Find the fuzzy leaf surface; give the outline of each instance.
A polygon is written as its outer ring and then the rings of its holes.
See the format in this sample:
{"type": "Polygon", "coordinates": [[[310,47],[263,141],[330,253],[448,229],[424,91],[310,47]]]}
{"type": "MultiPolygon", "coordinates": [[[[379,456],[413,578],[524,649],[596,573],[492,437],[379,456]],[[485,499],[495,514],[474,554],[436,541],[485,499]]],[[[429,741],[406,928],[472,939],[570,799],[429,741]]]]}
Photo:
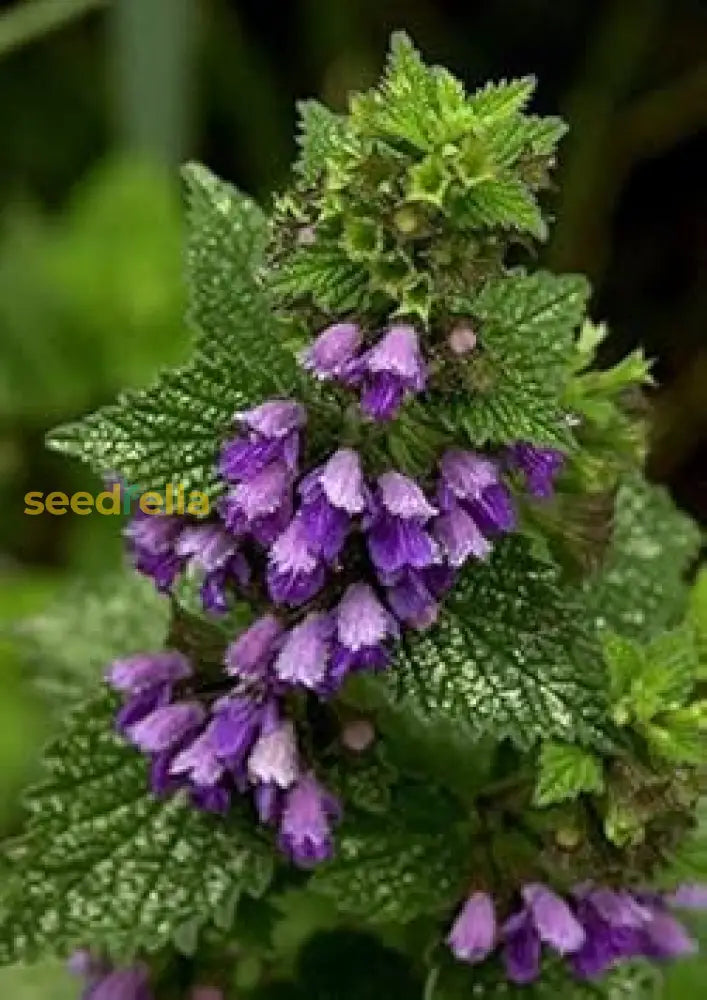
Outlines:
{"type": "Polygon", "coordinates": [[[29,960],[42,950],[66,954],[72,947],[87,944],[127,953],[139,948],[150,950],[161,947],[187,919],[208,920],[242,892],[260,893],[267,885],[271,872],[270,848],[253,833],[252,818],[235,812],[226,820],[205,817],[176,797],[162,801],[148,794],[145,760],[112,732],[113,698],[105,695],[80,707],[45,758],[46,781],[28,794],[29,817],[24,837],[8,846],[9,869],[0,898],[0,963],[29,960]]]}

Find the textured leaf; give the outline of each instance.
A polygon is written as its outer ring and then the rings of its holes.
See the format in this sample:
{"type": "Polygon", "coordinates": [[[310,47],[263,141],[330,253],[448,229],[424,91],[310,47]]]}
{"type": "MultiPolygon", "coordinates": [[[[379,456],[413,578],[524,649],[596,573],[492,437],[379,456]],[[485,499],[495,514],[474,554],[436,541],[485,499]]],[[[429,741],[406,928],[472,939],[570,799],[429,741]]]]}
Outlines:
{"type": "Polygon", "coordinates": [[[422,914],[428,915],[451,905],[462,888],[466,859],[464,842],[452,829],[437,833],[419,833],[398,826],[387,817],[377,822],[359,823],[348,830],[342,828],[337,840],[337,853],[335,859],[317,870],[311,880],[311,890],[333,897],[342,912],[362,917],[374,922],[405,923],[422,914]]]}
{"type": "Polygon", "coordinates": [[[557,144],[567,131],[567,125],[559,118],[551,117],[528,116],[516,114],[494,124],[487,132],[485,136],[496,162],[505,167],[510,166],[516,162],[523,153],[528,153],[534,156],[547,156],[552,154],[557,144]]]}
{"type": "Polygon", "coordinates": [[[693,521],[676,508],[665,489],[651,485],[637,476],[629,478],[621,485],[617,495],[613,544],[602,573],[584,585],[584,597],[599,626],[639,640],[647,640],[680,621],[684,613],[688,595],[684,579],[689,563],[696,557],[700,541],[700,531],[693,521]]]}
{"type": "Polygon", "coordinates": [[[190,364],[162,375],[151,389],[123,393],[117,402],[76,423],[57,428],[48,439],[54,449],[83,459],[99,473],[119,473],[131,484],[147,489],[163,490],[168,482],[213,494],[218,488],[214,467],[219,444],[229,428],[234,412],[269,396],[290,391],[296,371],[293,357],[280,340],[278,326],[255,274],[266,236],[266,221],[253,202],[200,167],[191,165],[185,172],[190,198],[191,233],[187,249],[191,320],[198,328],[197,351],[190,364]]]}
{"type": "Polygon", "coordinates": [[[368,276],[364,266],[350,260],[342,250],[334,246],[316,246],[301,248],[286,261],[270,279],[273,293],[284,301],[295,300],[303,296],[311,296],[314,303],[324,310],[340,313],[363,308],[369,299],[368,276]]]}
{"type": "Polygon", "coordinates": [[[54,710],[65,714],[67,702],[80,696],[102,681],[105,665],[116,657],[161,647],[167,634],[169,605],[156,591],[151,581],[130,572],[110,577],[91,589],[82,588],[77,585],[44,612],[17,627],[16,636],[21,652],[30,664],[38,687],[47,695],[54,710]]]}
{"type": "Polygon", "coordinates": [[[148,794],[145,761],[112,732],[113,699],[103,696],[79,709],[45,759],[47,780],[28,794],[30,816],[24,837],[8,848],[13,873],[5,880],[0,898],[0,963],[28,960],[44,948],[66,953],[73,946],[87,943],[127,952],[137,948],[157,949],[182,923],[193,918],[206,921],[242,891],[257,893],[264,889],[270,877],[271,861],[268,845],[257,839],[250,816],[229,815],[228,821],[204,816],[177,798],[159,800],[148,794]]]}
{"type": "Polygon", "coordinates": [[[571,441],[562,400],[575,331],[581,320],[589,290],[586,281],[578,276],[556,277],[543,271],[530,276],[519,276],[491,281],[476,299],[456,302],[455,310],[478,317],[481,349],[472,363],[470,379],[476,390],[458,398],[443,413],[450,432],[463,428],[473,444],[504,443],[525,440],[540,444],[566,446],[571,441]]]}
{"type": "Polygon", "coordinates": [[[300,148],[300,154],[295,168],[306,184],[314,183],[326,167],[329,157],[337,151],[345,136],[347,130],[346,119],[315,100],[309,100],[298,103],[298,109],[300,116],[300,130],[298,140],[300,148]]]}
{"type": "Polygon", "coordinates": [[[498,739],[509,737],[522,748],[552,737],[569,741],[605,742],[603,730],[605,711],[601,657],[593,637],[593,627],[572,594],[560,585],[556,570],[531,558],[526,540],[514,537],[499,544],[489,565],[472,567],[457,583],[444,608],[438,626],[424,634],[407,640],[401,647],[393,670],[371,682],[372,691],[383,693],[385,701],[434,724],[440,719],[463,728],[473,741],[490,734],[498,739]]]}
{"type": "Polygon", "coordinates": [[[542,807],[573,799],[584,793],[602,793],[604,785],[601,761],[594,755],[575,745],[556,743],[543,744],[540,757],[540,769],[534,799],[535,805],[542,807]]]}
{"type": "Polygon", "coordinates": [[[513,80],[490,83],[486,85],[471,96],[469,102],[471,110],[479,121],[486,123],[501,119],[522,110],[530,99],[535,89],[536,81],[534,77],[529,76],[513,80]]]}
{"type": "Polygon", "coordinates": [[[463,199],[462,208],[465,224],[474,227],[512,229],[522,232],[528,232],[540,239],[544,239],[548,233],[537,201],[528,188],[517,178],[510,176],[486,179],[470,189],[463,199]]]}
{"type": "Polygon", "coordinates": [[[700,671],[703,680],[707,675],[707,569],[702,568],[690,593],[689,612],[689,620],[694,630],[700,662],[700,671]]]}

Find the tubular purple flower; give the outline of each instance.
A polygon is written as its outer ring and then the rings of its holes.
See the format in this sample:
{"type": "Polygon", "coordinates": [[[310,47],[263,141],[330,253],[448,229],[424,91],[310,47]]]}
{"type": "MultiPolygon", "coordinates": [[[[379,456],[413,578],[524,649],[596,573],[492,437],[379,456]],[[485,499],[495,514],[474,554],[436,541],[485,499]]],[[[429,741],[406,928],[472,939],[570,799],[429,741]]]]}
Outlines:
{"type": "Polygon", "coordinates": [[[230,676],[259,678],[265,676],[276,650],[278,641],[283,633],[283,625],[274,614],[268,613],[258,619],[227,646],[225,657],[226,671],[230,676]]]}
{"type": "Polygon", "coordinates": [[[147,968],[141,964],[129,967],[113,970],[93,984],[88,995],[91,1000],[153,1000],[153,994],[149,986],[149,976],[147,968]]]}
{"type": "Polygon", "coordinates": [[[392,326],[381,339],[361,360],[358,377],[362,382],[361,408],[375,420],[387,420],[393,417],[408,394],[422,392],[426,383],[426,367],[420,351],[417,333],[412,326],[392,326]]]}
{"type": "Polygon", "coordinates": [[[171,775],[187,775],[196,786],[209,787],[215,786],[224,777],[225,769],[223,762],[216,755],[213,733],[213,722],[188,745],[174,756],[169,769],[171,775]]]}
{"type": "Polygon", "coordinates": [[[491,544],[481,531],[474,519],[459,504],[455,504],[433,521],[432,534],[448,563],[455,568],[461,567],[471,557],[482,560],[488,557],[492,549],[491,544]]]}
{"type": "Polygon", "coordinates": [[[205,716],[204,708],[196,702],[181,702],[158,708],[136,723],[127,728],[126,735],[138,748],[146,752],[154,753],[170,749],[175,746],[186,736],[203,723],[205,716]]]}
{"type": "Polygon", "coordinates": [[[670,905],[679,909],[696,910],[707,910],[707,884],[693,883],[688,883],[678,887],[674,893],[668,896],[667,901],[670,905]]]}
{"type": "Polygon", "coordinates": [[[507,450],[506,456],[509,464],[520,469],[524,475],[526,488],[534,496],[538,498],[548,498],[553,495],[555,480],[564,465],[565,457],[561,451],[553,448],[540,448],[525,442],[518,442],[507,450]]]}
{"type": "Polygon", "coordinates": [[[361,329],[355,323],[337,323],[326,328],[318,335],[314,342],[301,356],[301,362],[304,368],[312,372],[319,378],[323,380],[340,377],[346,366],[357,355],[362,343],[361,329]]]}
{"type": "Polygon", "coordinates": [[[192,668],[188,659],[181,653],[175,650],[166,650],[154,653],[142,653],[116,660],[111,664],[106,674],[106,680],[115,690],[134,695],[142,693],[154,687],[173,683],[191,676],[192,668]]]}
{"type": "Polygon", "coordinates": [[[416,482],[408,477],[398,472],[391,471],[381,475],[378,480],[379,495],[382,505],[389,514],[405,519],[415,518],[425,522],[437,514],[437,510],[429,503],[422,490],[416,482]]]}
{"type": "Polygon", "coordinates": [[[311,552],[308,546],[306,526],[300,518],[296,517],[277,539],[270,550],[267,575],[268,591],[273,601],[277,604],[300,605],[311,599],[321,588],[325,582],[326,572],[325,564],[311,552]]]}
{"type": "Polygon", "coordinates": [[[185,524],[184,520],[180,517],[168,515],[146,514],[138,510],[124,532],[128,549],[135,567],[138,572],[151,578],[160,592],[169,592],[177,575],[182,569],[183,561],[175,552],[176,541],[185,524]]]}
{"type": "Polygon", "coordinates": [[[306,476],[299,486],[302,502],[298,515],[308,547],[312,553],[331,562],[339,555],[349,529],[352,516],[363,512],[365,504],[363,475],[358,454],[353,449],[339,449],[323,466],[306,476]]]}
{"type": "Polygon", "coordinates": [[[523,898],[530,912],[534,924],[542,941],[549,945],[560,954],[570,954],[579,950],[585,941],[585,932],[566,902],[545,886],[538,884],[529,884],[522,891],[523,898]]]}
{"type": "Polygon", "coordinates": [[[507,978],[518,985],[525,985],[537,979],[540,973],[541,949],[541,941],[528,910],[524,909],[510,918],[503,926],[502,932],[504,943],[503,955],[507,978]]]}
{"type": "Polygon", "coordinates": [[[387,590],[388,603],[398,619],[413,628],[423,631],[429,628],[436,622],[439,611],[438,595],[433,587],[429,572],[406,569],[397,578],[387,590]]]}
{"type": "Polygon", "coordinates": [[[495,463],[484,456],[471,451],[456,449],[446,451],[440,462],[441,481],[457,500],[478,500],[487,488],[499,482],[499,472],[495,463]]]}
{"type": "Polygon", "coordinates": [[[441,557],[439,548],[425,527],[428,520],[436,514],[436,509],[429,504],[422,491],[414,481],[398,473],[391,472],[379,477],[378,490],[371,502],[368,518],[365,524],[369,554],[382,580],[407,568],[422,569],[440,561],[441,557]]]}
{"type": "Polygon", "coordinates": [[[230,767],[239,770],[259,735],[268,706],[246,696],[234,695],[223,699],[215,705],[212,721],[210,725],[212,746],[216,756],[230,767]]]}
{"type": "Polygon", "coordinates": [[[475,892],[466,901],[455,921],[447,938],[447,943],[457,959],[472,964],[478,963],[486,959],[495,948],[497,928],[494,903],[492,897],[487,892],[475,892]]]}
{"type": "Polygon", "coordinates": [[[250,579],[250,566],[241,552],[236,552],[225,565],[207,574],[202,583],[200,594],[203,608],[207,611],[216,614],[224,614],[228,609],[228,592],[231,587],[237,585],[241,587],[246,587],[250,579]]]}
{"type": "Polygon", "coordinates": [[[661,907],[654,907],[650,920],[644,926],[645,944],[643,953],[646,957],[661,960],[675,959],[693,954],[698,950],[697,943],[688,933],[685,927],[671,914],[661,907]]]}
{"type": "Polygon", "coordinates": [[[204,572],[209,573],[221,568],[228,563],[237,550],[237,541],[225,531],[218,522],[185,526],[175,543],[175,552],[189,564],[201,568],[204,572]]]}
{"type": "Polygon", "coordinates": [[[298,684],[315,691],[325,684],[331,651],[331,642],[334,632],[334,623],[330,614],[311,612],[297,625],[288,634],[274,663],[274,672],[281,681],[294,685],[298,684]]]}
{"type": "Polygon", "coordinates": [[[253,476],[231,489],[220,505],[220,512],[229,531],[236,535],[252,534],[261,544],[271,544],[279,531],[283,530],[290,518],[292,508],[291,489],[292,473],[283,462],[274,460],[253,476]]]}
{"type": "Polygon", "coordinates": [[[248,761],[248,773],[251,781],[256,784],[273,784],[281,789],[287,789],[296,781],[299,772],[297,744],[294,726],[290,720],[282,720],[270,732],[262,732],[252,749],[248,761]]]}
{"type": "Polygon", "coordinates": [[[221,474],[227,481],[235,483],[250,480],[272,462],[282,462],[292,473],[296,468],[299,452],[299,433],[306,420],[306,412],[302,405],[292,400],[270,400],[260,406],[236,415],[236,419],[247,435],[227,442],[222,448],[219,465],[221,474]]]}
{"type": "Polygon", "coordinates": [[[333,842],[331,823],[340,817],[340,807],[338,801],[319,784],[313,775],[309,773],[301,777],[287,793],[281,817],[278,843],[282,851],[299,867],[310,868],[330,858],[333,853],[333,842]]]}
{"type": "Polygon", "coordinates": [[[156,710],[169,704],[172,697],[172,687],[168,683],[152,687],[130,696],[116,713],[115,728],[121,734],[126,735],[129,729],[145,718],[156,710]]]}

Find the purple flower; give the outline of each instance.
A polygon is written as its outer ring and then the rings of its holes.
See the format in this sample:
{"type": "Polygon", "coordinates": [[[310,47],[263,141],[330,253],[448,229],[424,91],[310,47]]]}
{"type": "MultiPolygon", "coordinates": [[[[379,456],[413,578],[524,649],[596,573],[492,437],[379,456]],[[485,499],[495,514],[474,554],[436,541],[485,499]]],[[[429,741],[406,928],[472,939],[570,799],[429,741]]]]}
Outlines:
{"type": "Polygon", "coordinates": [[[509,532],[515,527],[516,517],[514,505],[509,491],[500,478],[496,464],[484,456],[471,451],[451,450],[445,453],[440,463],[441,479],[438,491],[440,506],[443,512],[452,514],[460,508],[471,517],[482,533],[509,532]]]}
{"type": "Polygon", "coordinates": [[[225,656],[226,672],[231,676],[260,678],[266,673],[276,650],[277,643],[283,631],[282,623],[272,614],[268,613],[258,619],[227,647],[225,656]]]}
{"type": "Polygon", "coordinates": [[[242,553],[238,551],[238,543],[218,522],[186,526],[175,543],[175,551],[182,563],[202,571],[204,575],[201,591],[202,604],[205,610],[221,614],[227,610],[227,589],[230,583],[237,583],[244,587],[248,582],[250,574],[248,563],[242,553]]]}
{"type": "Polygon", "coordinates": [[[236,552],[224,566],[206,575],[201,586],[200,593],[203,609],[214,614],[224,614],[229,608],[228,596],[229,590],[235,583],[245,588],[250,579],[250,568],[245,558],[241,552],[236,552]]]}
{"type": "Polygon", "coordinates": [[[228,530],[236,535],[250,534],[263,545],[270,545],[288,523],[292,514],[292,499],[291,494],[292,472],[282,461],[272,461],[250,478],[231,488],[227,496],[221,501],[219,509],[228,530]]]}
{"type": "Polygon", "coordinates": [[[340,817],[340,807],[338,801],[320,785],[311,773],[302,776],[287,794],[282,812],[278,842],[281,850],[299,867],[310,868],[333,856],[333,840],[330,823],[340,817]]]}
{"type": "Polygon", "coordinates": [[[254,805],[260,822],[265,825],[272,825],[278,822],[281,811],[283,792],[275,783],[258,783],[253,790],[254,805]]]}
{"type": "Polygon", "coordinates": [[[390,328],[376,345],[362,357],[358,363],[354,363],[351,381],[362,383],[361,406],[364,412],[376,420],[388,420],[394,416],[407,394],[420,392],[424,389],[426,381],[426,367],[420,351],[417,333],[412,326],[401,325],[390,328]]]}
{"type": "Polygon", "coordinates": [[[248,761],[248,773],[252,782],[256,784],[274,785],[282,789],[287,789],[296,781],[299,771],[296,735],[293,723],[287,719],[278,722],[271,730],[262,732],[252,749],[248,761]]]}
{"type": "Polygon", "coordinates": [[[651,918],[644,927],[645,941],[644,956],[658,960],[665,960],[678,958],[694,954],[697,950],[697,944],[691,937],[684,926],[664,908],[656,906],[653,910],[651,918]]]}
{"type": "Polygon", "coordinates": [[[487,892],[476,892],[468,898],[456,919],[447,938],[447,943],[457,959],[472,964],[480,962],[487,958],[494,948],[496,940],[496,919],[493,898],[487,892]]]}
{"type": "Polygon", "coordinates": [[[188,745],[173,757],[169,769],[171,775],[186,775],[193,784],[203,787],[212,787],[218,784],[225,774],[225,767],[222,760],[217,757],[213,734],[213,722],[188,745]]]}
{"type": "Polygon", "coordinates": [[[669,904],[677,908],[700,910],[707,909],[707,884],[691,883],[679,886],[675,892],[668,897],[669,904]]]}
{"type": "Polygon", "coordinates": [[[359,457],[356,451],[349,449],[340,449],[321,467],[308,474],[299,486],[302,502],[297,518],[301,523],[308,548],[313,554],[331,562],[340,554],[353,516],[362,513],[365,505],[363,476],[359,457]]]}
{"type": "Polygon", "coordinates": [[[440,561],[440,553],[437,544],[425,528],[426,523],[438,512],[428,502],[419,486],[412,480],[398,472],[389,472],[379,477],[377,493],[370,503],[369,519],[366,525],[369,554],[384,583],[392,574],[398,574],[407,567],[421,569],[440,561]]]}
{"type": "Polygon", "coordinates": [[[106,677],[107,681],[115,690],[135,695],[164,684],[170,684],[192,675],[192,667],[187,658],[180,652],[173,650],[166,650],[161,652],[137,654],[126,658],[115,660],[108,669],[106,677]]]}
{"type": "Polygon", "coordinates": [[[564,454],[555,448],[542,448],[523,442],[518,442],[507,450],[507,459],[510,464],[520,469],[524,475],[526,487],[531,494],[538,498],[549,498],[553,494],[555,480],[563,466],[565,459],[564,454]]]}
{"type": "Polygon", "coordinates": [[[531,884],[524,887],[522,893],[525,905],[521,911],[510,918],[503,927],[503,935],[505,943],[504,958],[509,979],[518,984],[528,983],[538,977],[540,966],[541,944],[545,943],[562,955],[578,953],[586,941],[585,930],[566,902],[544,885],[531,884]]]}
{"type": "Polygon", "coordinates": [[[270,550],[267,580],[269,594],[275,603],[296,606],[300,605],[311,599],[324,585],[326,574],[326,566],[309,548],[307,540],[308,535],[306,525],[297,515],[285,530],[277,539],[270,550]]]}
{"type": "Polygon", "coordinates": [[[149,986],[148,968],[141,964],[132,966],[107,972],[96,979],[89,979],[88,988],[84,996],[86,1000],[153,1000],[153,994],[149,986]]]}
{"type": "Polygon", "coordinates": [[[433,522],[432,533],[448,563],[455,568],[460,567],[472,556],[478,559],[486,559],[491,551],[491,544],[481,531],[475,520],[458,504],[453,504],[433,522]]]}
{"type": "Polygon", "coordinates": [[[164,592],[169,591],[183,565],[183,560],[176,554],[175,547],[177,539],[185,524],[184,519],[178,516],[154,514],[146,514],[138,509],[124,532],[134,565],[138,572],[151,578],[159,591],[164,592]]]}
{"type": "Polygon", "coordinates": [[[336,643],[332,659],[331,679],[337,687],[350,671],[365,669],[382,669],[388,665],[389,653],[384,644],[389,637],[398,637],[399,631],[396,621],[379,601],[370,586],[364,583],[356,583],[348,587],[336,611],[336,643]]]}
{"type": "Polygon", "coordinates": [[[334,623],[330,614],[312,612],[306,616],[302,622],[292,628],[285,640],[274,664],[274,672],[281,681],[292,685],[299,684],[312,690],[319,690],[326,681],[331,651],[331,642],[334,631],[334,623]]]}
{"type": "Polygon", "coordinates": [[[475,452],[456,449],[446,451],[440,462],[443,488],[447,490],[458,500],[466,501],[479,499],[487,488],[499,482],[498,468],[493,461],[475,452]]]}
{"type": "Polygon", "coordinates": [[[302,405],[293,400],[270,400],[251,410],[242,412],[236,415],[237,422],[245,432],[245,436],[227,442],[222,449],[220,459],[220,471],[224,479],[236,483],[252,479],[270,463],[281,462],[292,472],[296,468],[299,451],[299,433],[306,420],[306,413],[302,405]]]}
{"type": "Polygon", "coordinates": [[[246,696],[235,695],[224,698],[216,704],[212,722],[210,726],[211,734],[211,741],[215,755],[238,773],[241,769],[247,756],[259,735],[266,712],[269,706],[246,696]]]}
{"type": "Polygon", "coordinates": [[[388,603],[396,616],[400,621],[418,630],[426,630],[437,621],[439,610],[439,599],[451,583],[452,573],[444,566],[432,566],[421,571],[408,569],[397,575],[387,590],[388,603]]]}
{"type": "Polygon", "coordinates": [[[169,704],[172,697],[172,687],[168,683],[151,687],[130,696],[116,714],[115,724],[116,730],[126,736],[129,729],[145,718],[156,710],[169,704]]]}
{"type": "Polygon", "coordinates": [[[340,377],[348,364],[355,356],[361,347],[362,335],[359,327],[352,323],[338,323],[328,327],[320,333],[313,343],[303,354],[301,359],[303,367],[312,372],[319,378],[323,380],[340,377]]]}
{"type": "Polygon", "coordinates": [[[158,708],[139,721],[127,728],[126,735],[141,750],[151,753],[168,750],[175,746],[186,736],[204,722],[205,712],[201,705],[195,702],[181,702],[158,708]]]}

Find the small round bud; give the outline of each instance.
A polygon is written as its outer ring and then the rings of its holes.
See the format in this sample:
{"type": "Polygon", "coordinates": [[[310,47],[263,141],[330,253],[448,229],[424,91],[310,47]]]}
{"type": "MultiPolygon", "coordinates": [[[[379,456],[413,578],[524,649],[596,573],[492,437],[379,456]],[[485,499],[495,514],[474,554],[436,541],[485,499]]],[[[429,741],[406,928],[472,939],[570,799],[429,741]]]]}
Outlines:
{"type": "Polygon", "coordinates": [[[473,329],[470,326],[460,325],[454,328],[449,335],[448,342],[450,348],[454,354],[461,356],[473,351],[477,343],[477,338],[473,329]]]}
{"type": "Polygon", "coordinates": [[[420,228],[421,222],[421,217],[419,212],[414,206],[403,206],[397,210],[394,216],[394,222],[397,229],[404,235],[412,235],[420,228]]]}
{"type": "Polygon", "coordinates": [[[301,246],[309,246],[315,243],[316,239],[316,234],[315,227],[310,225],[311,226],[304,226],[299,229],[297,233],[297,243],[301,246]]]}
{"type": "Polygon", "coordinates": [[[582,841],[582,835],[580,830],[572,826],[562,826],[555,833],[555,840],[557,844],[561,849],[569,851],[577,849],[580,845],[582,841]]]}
{"type": "Polygon", "coordinates": [[[375,730],[372,724],[366,719],[358,719],[348,723],[343,727],[341,735],[341,740],[344,746],[348,749],[357,752],[363,752],[372,744],[375,739],[375,730]]]}

